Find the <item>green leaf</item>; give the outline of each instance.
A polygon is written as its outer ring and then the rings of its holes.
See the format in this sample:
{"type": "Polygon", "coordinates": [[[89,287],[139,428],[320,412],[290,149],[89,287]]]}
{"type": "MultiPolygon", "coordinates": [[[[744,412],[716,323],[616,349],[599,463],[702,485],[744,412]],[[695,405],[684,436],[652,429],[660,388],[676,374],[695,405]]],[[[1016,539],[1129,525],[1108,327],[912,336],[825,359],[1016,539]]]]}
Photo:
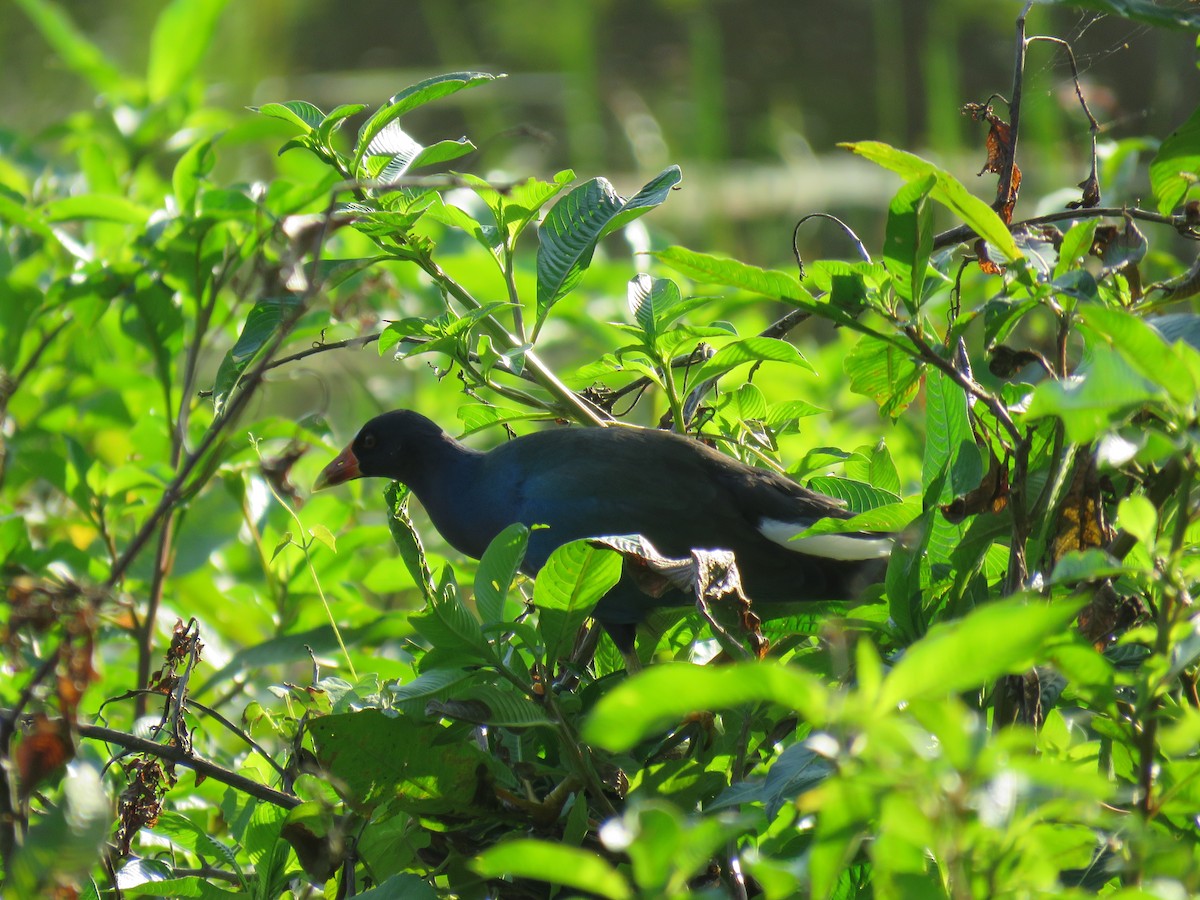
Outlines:
{"type": "Polygon", "coordinates": [[[150,41],[150,50],[147,71],[147,90],[151,101],[158,103],[177,93],[193,75],[212,42],[219,17],[230,0],[172,0],[158,16],[150,41]]]}
{"type": "Polygon", "coordinates": [[[508,230],[510,241],[514,240],[549,200],[561,193],[576,177],[573,170],[564,170],[555,174],[552,182],[547,182],[532,178],[511,188],[503,199],[501,213],[497,218],[498,225],[508,230]]]}
{"type": "Polygon", "coordinates": [[[1200,12],[1189,11],[1188,7],[1165,5],[1155,0],[1038,0],[1044,4],[1087,8],[1160,27],[1182,29],[1195,31],[1200,29],[1200,12]]]}
{"type": "Polygon", "coordinates": [[[538,228],[539,246],[537,257],[537,314],[539,328],[552,306],[575,287],[590,264],[596,247],[601,239],[664,202],[670,191],[682,178],[680,168],[672,166],[647,183],[637,194],[628,199],[620,197],[605,178],[596,178],[576,187],[554,205],[538,228]]]}
{"type": "Polygon", "coordinates": [[[92,193],[60,198],[48,202],[40,208],[46,222],[56,222],[80,220],[94,220],[115,222],[144,227],[150,216],[150,211],[122,196],[92,193]]]}
{"type": "Polygon", "coordinates": [[[398,482],[392,481],[385,487],[383,495],[388,516],[388,529],[404,563],[413,581],[427,602],[435,595],[435,588],[422,543],[408,512],[407,503],[410,493],[409,489],[398,482]]]}
{"type": "Polygon", "coordinates": [[[271,339],[282,323],[293,315],[300,306],[299,298],[291,296],[260,299],[249,313],[236,343],[226,354],[218,370],[214,381],[213,400],[215,413],[219,415],[238,380],[253,358],[271,339]]]}
{"type": "Polygon", "coordinates": [[[640,274],[629,281],[627,292],[627,302],[634,319],[641,330],[646,348],[653,349],[657,341],[660,321],[668,320],[668,313],[683,301],[676,283],[668,279],[652,279],[649,275],[640,274]]]}
{"type": "Polygon", "coordinates": [[[215,162],[215,155],[213,151],[213,138],[195,143],[183,154],[173,170],[172,179],[172,187],[178,208],[185,217],[194,216],[196,208],[196,199],[200,183],[211,171],[215,162]]]}
{"type": "Polygon", "coordinates": [[[717,378],[739,366],[750,362],[769,361],[783,363],[816,372],[795,346],[784,340],[756,336],[735,341],[722,347],[693,374],[690,380],[693,385],[698,385],[709,379],[717,378]]]}
{"type": "Polygon", "coordinates": [[[324,113],[316,106],[306,101],[289,101],[281,103],[271,102],[251,109],[265,116],[282,120],[295,125],[305,134],[310,133],[320,126],[325,119],[324,113]]]}
{"type": "Polygon", "coordinates": [[[1156,386],[1163,389],[1180,410],[1187,411],[1196,403],[1200,390],[1190,368],[1180,354],[1191,350],[1171,346],[1155,328],[1139,317],[1120,309],[1095,305],[1080,307],[1079,314],[1096,339],[1114,348],[1135,371],[1156,386]]]}
{"type": "Polygon", "coordinates": [[[984,201],[970,193],[964,185],[947,172],[920,157],[879,142],[865,141],[839,144],[910,181],[934,177],[935,184],[928,193],[932,198],[945,206],[1003,254],[1007,260],[1014,261],[1021,258],[1022,254],[1008,229],[993,209],[984,201]]]}
{"type": "Polygon", "coordinates": [[[136,322],[128,320],[124,323],[126,331],[153,352],[158,376],[168,395],[171,389],[173,362],[178,359],[184,326],[184,316],[174,299],[173,293],[163,282],[155,281],[134,289],[131,294],[131,305],[137,312],[136,322]]]}
{"type": "Polygon", "coordinates": [[[866,475],[868,482],[875,487],[898,496],[903,492],[899,474],[891,454],[883,440],[881,440],[873,448],[869,448],[869,462],[866,475]]]}
{"type": "MultiPolygon", "coordinates": [[[[926,436],[922,466],[922,485],[931,486],[942,473],[946,473],[939,495],[929,498],[934,504],[945,504],[968,493],[979,485],[984,473],[982,457],[971,426],[968,399],[962,388],[942,371],[930,368],[926,382],[926,436]]],[[[950,559],[967,527],[965,523],[952,523],[943,516],[936,516],[933,521],[925,560],[931,563],[944,563],[950,559]]]]}
{"type": "Polygon", "coordinates": [[[1087,257],[1093,244],[1095,231],[1100,220],[1091,218],[1073,224],[1064,236],[1059,253],[1059,258],[1053,273],[1055,280],[1070,272],[1080,268],[1087,257]]]}
{"type": "Polygon", "coordinates": [[[472,814],[480,811],[472,798],[479,796],[481,766],[486,770],[487,756],[467,739],[448,741],[446,729],[402,715],[389,715],[376,709],[352,713],[330,715],[309,720],[307,727],[318,760],[351,808],[363,815],[385,804],[418,815],[472,814]]]}
{"type": "Polygon", "coordinates": [[[546,645],[547,660],[555,660],[572,645],[579,628],[598,602],[621,578],[622,559],[615,551],[594,547],[584,540],[570,542],[555,549],[538,573],[534,587],[533,602],[539,609],[540,630],[546,645]]]}
{"type": "Polygon", "coordinates": [[[394,703],[398,704],[416,700],[426,700],[433,697],[446,696],[449,689],[457,685],[471,680],[474,676],[469,672],[459,669],[434,669],[422,672],[418,678],[406,683],[390,687],[394,703]]]}
{"type": "Polygon", "coordinates": [[[612,900],[626,900],[634,895],[627,881],[617,870],[596,853],[578,848],[529,838],[508,841],[489,848],[472,861],[471,868],[482,877],[488,879],[511,877],[542,881],[575,889],[612,900]]]}
{"type": "Polygon", "coordinates": [[[410,625],[437,649],[469,653],[485,659],[491,651],[478,620],[459,598],[451,569],[448,565],[442,572],[442,582],[429,596],[425,611],[409,616],[410,625]]]}
{"type": "Polygon", "coordinates": [[[785,804],[794,803],[799,796],[808,792],[834,774],[836,770],[832,761],[818,754],[805,743],[795,743],[786,749],[776,760],[769,770],[762,788],[762,797],[769,819],[773,820],[785,804]]]}
{"type": "Polygon", "coordinates": [[[513,580],[524,558],[529,538],[529,529],[522,524],[514,523],[503,530],[490,542],[479,562],[474,581],[474,592],[476,607],[484,624],[488,625],[502,621],[504,603],[513,580]]]}
{"type": "Polygon", "coordinates": [[[490,684],[476,683],[454,693],[453,699],[442,702],[440,709],[443,714],[461,721],[506,728],[523,728],[552,724],[545,707],[533,701],[525,694],[514,691],[510,686],[502,687],[490,684]]]}
{"type": "Polygon", "coordinates": [[[923,370],[913,359],[916,350],[905,352],[893,344],[865,334],[844,360],[844,369],[849,378],[851,390],[871,398],[880,406],[881,412],[894,418],[906,409],[916,396],[923,370]]]}
{"type": "Polygon", "coordinates": [[[1200,108],[1197,108],[1188,119],[1163,141],[1149,167],[1149,176],[1159,211],[1163,214],[1169,214],[1184,201],[1189,191],[1195,187],[1200,179],[1200,108]]]}
{"type": "Polygon", "coordinates": [[[801,285],[796,276],[781,271],[764,269],[735,260],[692,251],[679,246],[673,246],[661,251],[655,251],[651,255],[673,269],[699,283],[724,285],[783,300],[811,302],[813,298],[801,285]]]}
{"type": "Polygon", "coordinates": [[[880,707],[890,708],[903,701],[910,703],[926,698],[939,698],[981,686],[1001,675],[1022,671],[1040,660],[1048,643],[1064,635],[1084,603],[1083,599],[1061,600],[1048,604],[1040,598],[1015,597],[990,603],[973,611],[963,619],[936,624],[921,640],[910,646],[883,682],[880,707]]]}
{"type": "Polygon", "coordinates": [[[386,126],[369,145],[359,172],[360,177],[374,179],[386,185],[397,180],[411,169],[432,165],[456,159],[473,151],[476,147],[468,140],[445,140],[428,147],[419,143],[405,133],[398,123],[393,121],[386,126]]]}
{"type": "Polygon", "coordinates": [[[1122,565],[1109,554],[1097,547],[1081,551],[1069,551],[1056,564],[1048,580],[1049,584],[1070,584],[1102,578],[1116,578],[1125,571],[1122,565]]]}
{"type": "Polygon", "coordinates": [[[1152,553],[1157,541],[1158,514],[1153,504],[1146,496],[1140,494],[1124,498],[1119,504],[1117,519],[1118,525],[1139,540],[1152,553]]]}
{"type": "Polygon", "coordinates": [[[284,533],[276,545],[272,553],[270,560],[272,563],[276,559],[281,552],[293,543],[291,531],[284,533]]]}
{"type": "Polygon", "coordinates": [[[585,741],[615,752],[626,752],[663,726],[698,711],[727,709],[760,702],[773,703],[787,710],[795,710],[810,721],[823,722],[827,714],[828,693],[816,677],[800,669],[774,662],[762,662],[710,667],[679,663],[657,665],[630,678],[602,697],[585,724],[582,736],[585,741]]]}
{"type": "Polygon", "coordinates": [[[465,89],[496,80],[496,76],[478,72],[459,72],[435,76],[404,89],[395,95],[380,109],[365,122],[360,130],[352,163],[352,171],[358,171],[372,141],[393,121],[397,121],[405,114],[425,104],[465,89]]]}
{"type": "Polygon", "coordinates": [[[932,172],[910,181],[896,194],[889,207],[884,247],[884,265],[892,276],[896,292],[906,303],[910,312],[915,312],[920,305],[930,257],[933,246],[933,222],[932,209],[927,200],[936,183],[936,175],[932,172]]]}
{"type": "Polygon", "coordinates": [[[173,845],[208,859],[220,860],[222,865],[234,871],[240,872],[236,854],[233,849],[218,840],[202,828],[184,816],[174,812],[164,811],[150,828],[152,832],[166,839],[173,845]]]}
{"type": "Polygon", "coordinates": [[[355,103],[351,104],[342,104],[336,107],[322,119],[317,129],[317,139],[324,145],[328,145],[332,135],[342,127],[347,119],[361,112],[367,108],[366,104],[355,103]]]}
{"type": "Polygon", "coordinates": [[[844,501],[851,511],[861,512],[900,502],[901,498],[898,494],[883,490],[861,481],[835,476],[814,476],[805,481],[805,486],[813,490],[844,501]]]}
{"type": "Polygon", "coordinates": [[[27,15],[67,68],[82,76],[97,93],[122,96],[126,77],[120,70],[109,61],[108,55],[88,38],[76,25],[60,5],[50,0],[16,0],[17,4],[27,15]]]}
{"type": "Polygon", "coordinates": [[[848,519],[834,518],[825,518],[793,536],[797,539],[826,534],[840,534],[864,531],[875,532],[899,532],[912,523],[922,510],[921,497],[914,497],[906,500],[893,502],[871,508],[859,513],[848,519]]]}
{"type": "Polygon", "coordinates": [[[1047,380],[1038,384],[1031,395],[1024,418],[1031,420],[1046,416],[1056,416],[1063,421],[1069,439],[1077,444],[1091,441],[1107,430],[1120,424],[1136,408],[1165,398],[1165,390],[1150,383],[1138,375],[1120,354],[1103,341],[1092,340],[1085,346],[1086,362],[1074,376],[1065,380],[1047,380]]]}
{"type": "Polygon", "coordinates": [[[308,528],[311,536],[323,544],[334,553],[336,553],[336,540],[334,536],[327,526],[319,523],[308,528]]]}

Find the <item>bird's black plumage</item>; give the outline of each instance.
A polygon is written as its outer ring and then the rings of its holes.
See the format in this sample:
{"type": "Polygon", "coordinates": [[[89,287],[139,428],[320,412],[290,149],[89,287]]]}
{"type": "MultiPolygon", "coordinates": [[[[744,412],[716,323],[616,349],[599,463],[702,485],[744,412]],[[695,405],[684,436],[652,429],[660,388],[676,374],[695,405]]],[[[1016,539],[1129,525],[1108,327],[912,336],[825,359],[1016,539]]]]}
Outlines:
{"type": "MultiPolygon", "coordinates": [[[[554,429],[520,437],[485,452],[469,449],[416,412],[400,410],[379,416],[364,425],[350,446],[320,474],[317,488],[364,476],[386,476],[410,486],[439,532],[458,551],[477,559],[500,530],[515,522],[541,527],[532,531],[523,569],[535,575],[555,548],[573,539],[641,533],[665,556],[686,557],[694,549],[733,551],[747,596],[758,603],[850,598],[876,576],[891,544],[884,535],[831,535],[815,544],[788,540],[822,517],[849,517],[835,500],[809,490],[774,472],[745,465],[693,439],[662,431],[627,427],[554,429]]],[[[686,604],[693,599],[678,590],[653,599],[624,578],[599,604],[594,615],[616,634],[641,621],[654,606],[686,604]]]]}

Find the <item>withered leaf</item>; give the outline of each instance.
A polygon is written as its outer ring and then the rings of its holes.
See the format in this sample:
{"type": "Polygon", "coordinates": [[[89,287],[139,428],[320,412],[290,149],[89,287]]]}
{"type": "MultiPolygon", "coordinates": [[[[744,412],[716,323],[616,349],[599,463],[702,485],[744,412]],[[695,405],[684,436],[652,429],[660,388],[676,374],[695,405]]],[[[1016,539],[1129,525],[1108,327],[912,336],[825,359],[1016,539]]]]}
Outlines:
{"type": "Polygon", "coordinates": [[[990,104],[968,103],[961,110],[977,121],[982,119],[990,124],[985,143],[987,154],[985,164],[978,174],[993,173],[1001,176],[993,207],[1006,225],[1011,223],[1022,177],[1020,168],[1015,164],[1012,129],[1010,125],[999,118],[990,104]],[[1003,183],[1005,170],[1011,171],[1007,184],[1003,183]]]}
{"type": "Polygon", "coordinates": [[[1078,455],[1070,488],[1059,509],[1055,531],[1050,549],[1052,562],[1056,564],[1067,552],[1105,546],[1112,540],[1113,530],[1106,518],[1101,496],[1099,482],[1092,453],[1078,455]]]}

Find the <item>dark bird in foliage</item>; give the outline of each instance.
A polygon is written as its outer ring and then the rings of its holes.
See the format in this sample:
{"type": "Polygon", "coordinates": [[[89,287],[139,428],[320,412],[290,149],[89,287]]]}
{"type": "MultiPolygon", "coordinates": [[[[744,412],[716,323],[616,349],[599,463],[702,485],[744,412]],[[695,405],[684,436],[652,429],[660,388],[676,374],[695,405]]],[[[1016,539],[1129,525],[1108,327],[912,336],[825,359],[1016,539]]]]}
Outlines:
{"type": "MultiPolygon", "coordinates": [[[[485,453],[464,446],[426,417],[400,409],[376,417],[363,426],[351,444],[319,473],[314,491],[361,477],[386,477],[407,484],[422,503],[437,531],[458,551],[478,559],[498,532],[513,523],[539,527],[531,532],[522,570],[534,576],[557,546],[580,538],[640,534],[668,557],[687,558],[693,549],[733,551],[746,594],[757,603],[850,599],[879,577],[892,544],[890,536],[870,533],[832,534],[791,540],[819,519],[850,517],[836,500],[805,488],[778,473],[745,465],[691,438],[659,430],[625,427],[562,428],[519,437],[485,453]]],[[[695,598],[677,589],[652,598],[625,576],[599,603],[594,614],[628,657],[636,627],[655,607],[688,604],[695,598]]]]}

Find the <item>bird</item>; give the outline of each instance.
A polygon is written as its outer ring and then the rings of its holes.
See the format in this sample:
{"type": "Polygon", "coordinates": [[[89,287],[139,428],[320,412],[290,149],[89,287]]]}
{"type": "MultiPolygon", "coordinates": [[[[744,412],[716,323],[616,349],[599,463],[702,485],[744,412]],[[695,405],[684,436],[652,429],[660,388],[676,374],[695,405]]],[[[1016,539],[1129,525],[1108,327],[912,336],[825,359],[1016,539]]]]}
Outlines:
{"type": "MultiPolygon", "coordinates": [[[[725,550],[733,552],[745,592],[754,603],[851,599],[880,575],[893,543],[892,535],[859,531],[792,539],[821,518],[850,518],[839,501],[806,488],[776,471],[750,466],[690,437],[662,430],[636,427],[563,427],[519,436],[485,452],[467,447],[425,416],[410,410],[395,410],[375,417],[363,425],[351,443],[317,475],[314,492],[361,477],[384,477],[406,484],[421,503],[434,527],[455,550],[477,560],[500,531],[517,522],[531,528],[522,570],[534,578],[556,547],[583,538],[639,534],[665,556],[686,559],[693,550],[725,550]]],[[[656,607],[689,604],[695,598],[677,589],[653,597],[638,587],[632,575],[625,575],[597,604],[592,616],[605,628],[628,661],[633,655],[636,626],[656,607]]]]}

